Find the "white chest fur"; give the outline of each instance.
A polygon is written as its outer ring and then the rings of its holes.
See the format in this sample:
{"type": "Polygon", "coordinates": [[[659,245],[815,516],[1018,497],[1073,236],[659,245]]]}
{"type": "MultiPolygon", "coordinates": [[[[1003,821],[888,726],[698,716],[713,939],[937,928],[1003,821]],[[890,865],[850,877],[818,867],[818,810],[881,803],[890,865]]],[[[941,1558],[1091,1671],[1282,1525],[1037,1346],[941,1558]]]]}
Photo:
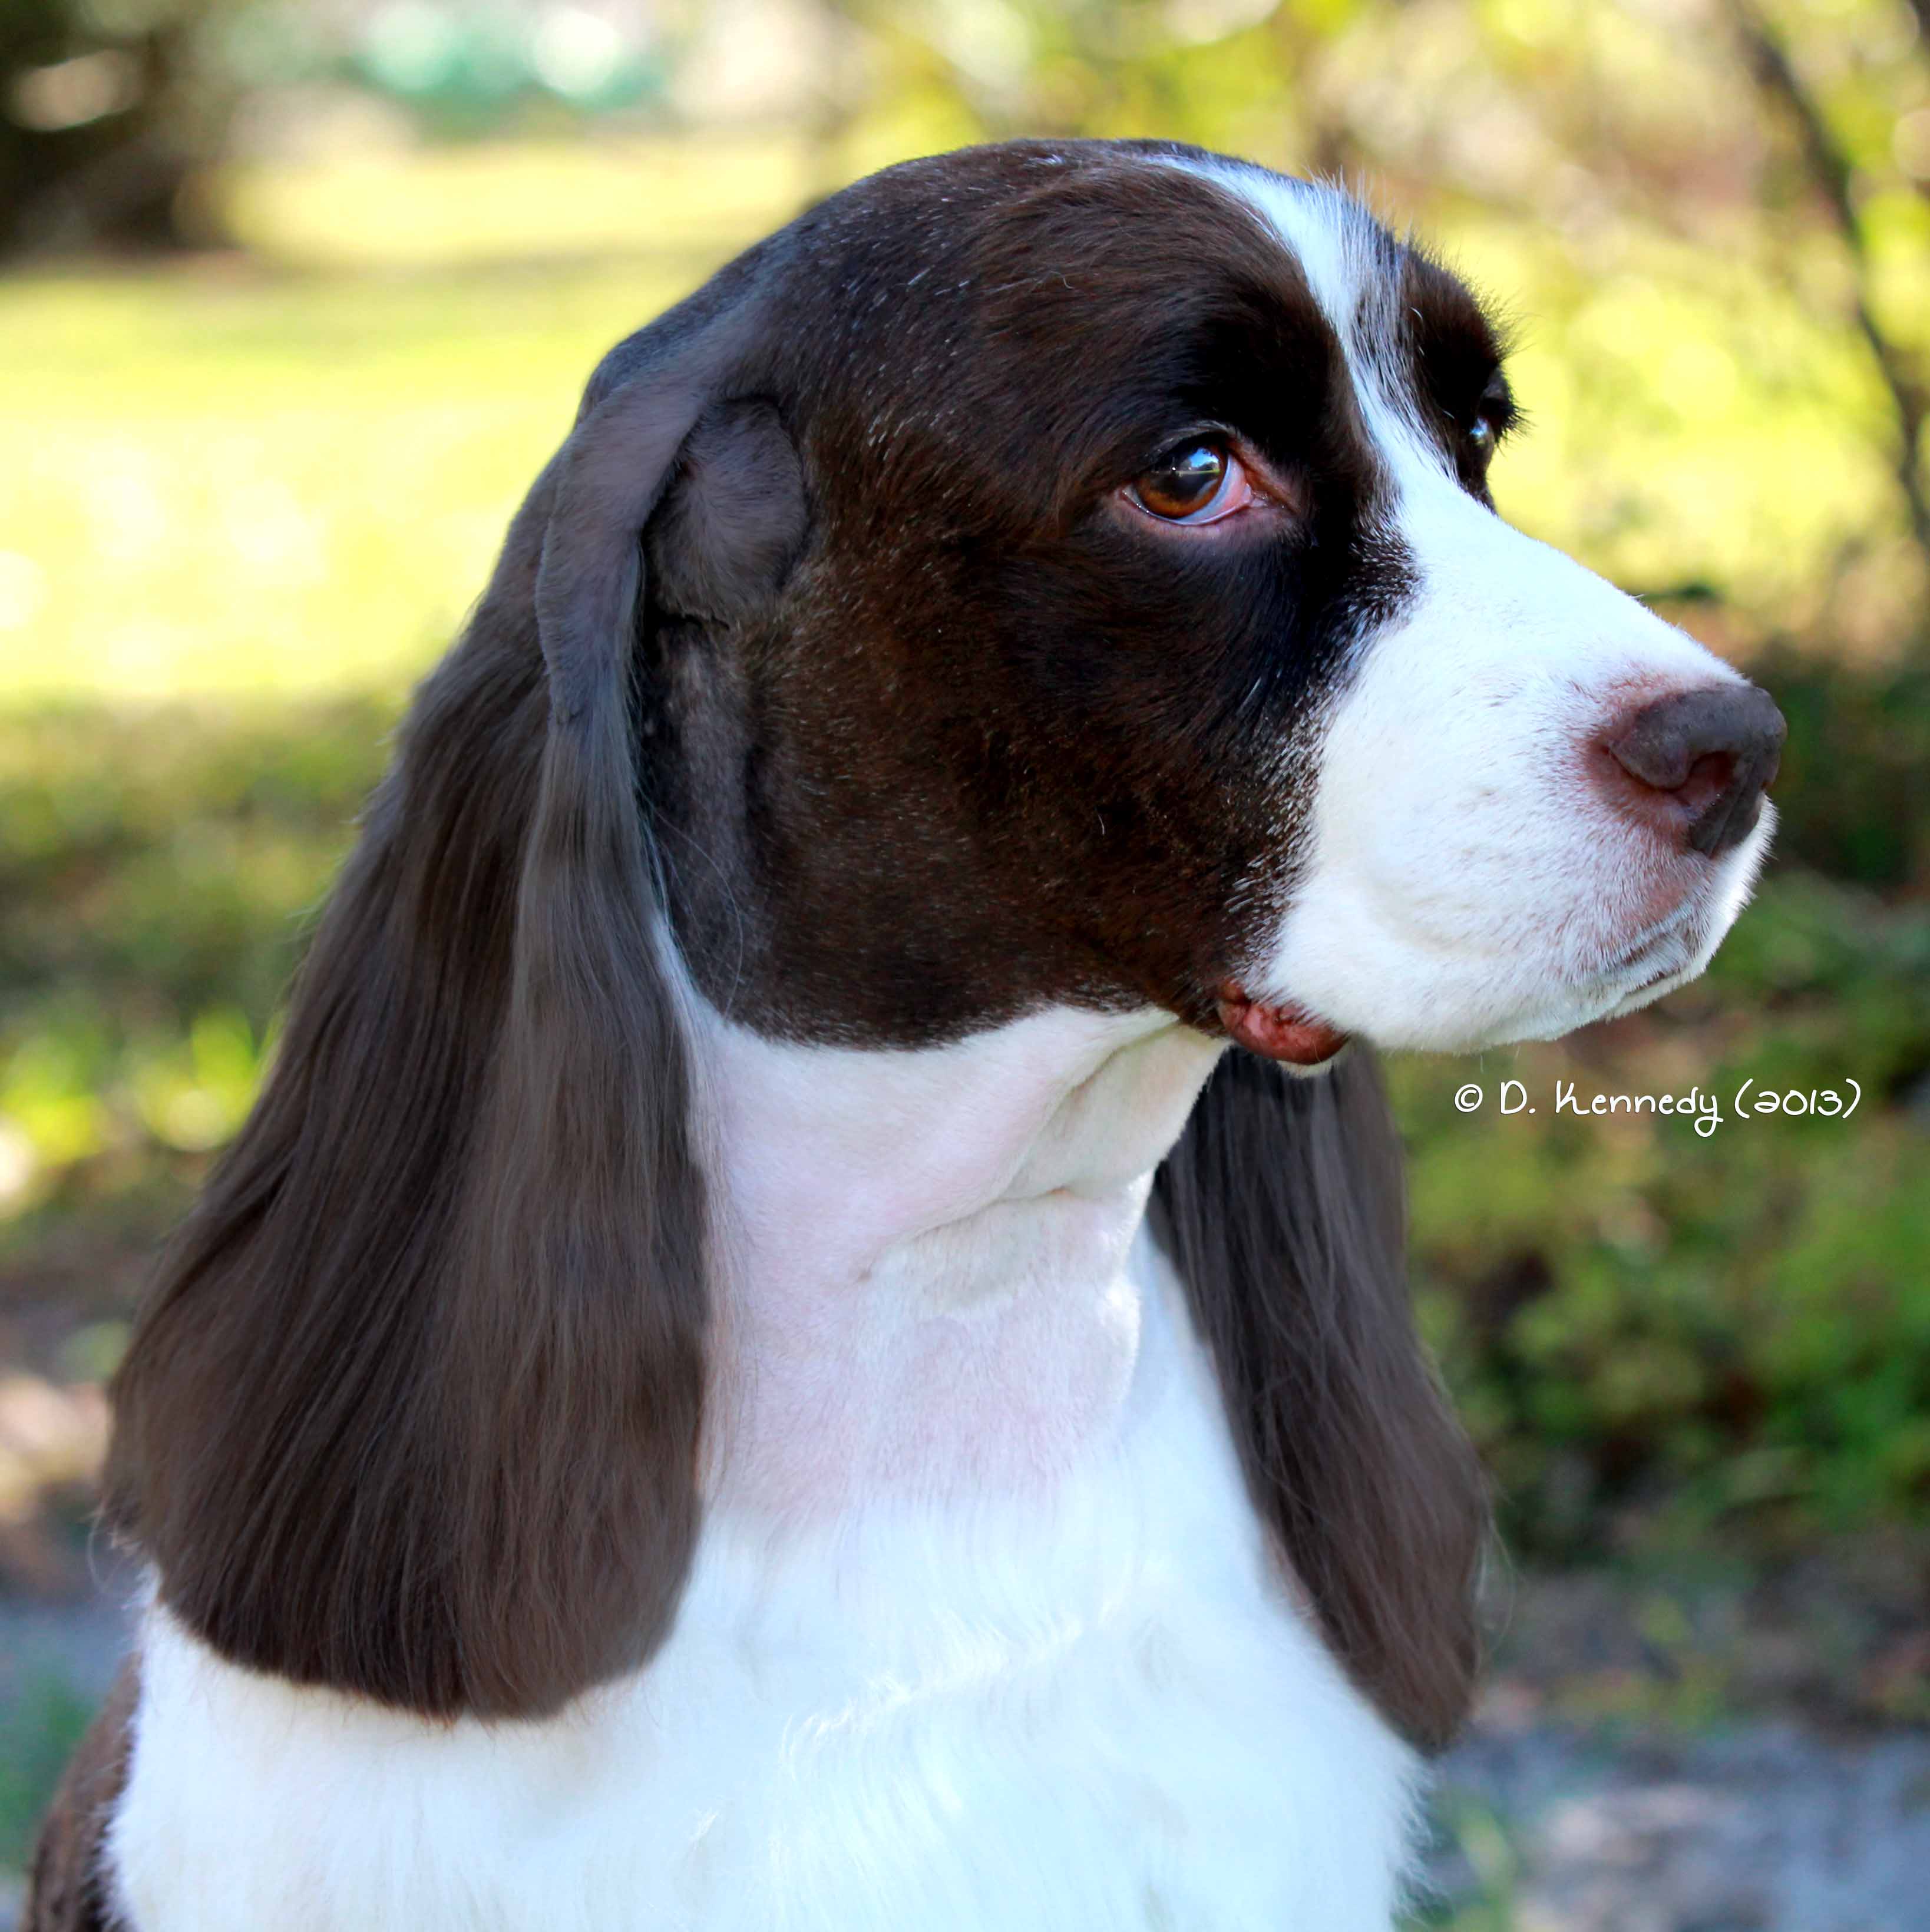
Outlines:
{"type": "Polygon", "coordinates": [[[133,1774],[112,1838],[125,1901],[137,1932],[313,1932],[449,1926],[525,1932],[1013,1928],[1214,1928],[1217,1932],[1385,1932],[1410,1812],[1414,1762],[1343,1678],[1271,1575],[1202,1360],[1175,1319],[1169,1270],[1142,1238],[1128,1269],[1150,1292],[1129,1412],[1113,1450],[1062,1484],[1049,1504],[874,1513],[838,1531],[763,1547],[719,1527],[707,1534],[674,1636],[650,1670],[542,1724],[434,1725],[243,1672],[218,1661],[161,1612],[149,1616],[133,1774]]]}

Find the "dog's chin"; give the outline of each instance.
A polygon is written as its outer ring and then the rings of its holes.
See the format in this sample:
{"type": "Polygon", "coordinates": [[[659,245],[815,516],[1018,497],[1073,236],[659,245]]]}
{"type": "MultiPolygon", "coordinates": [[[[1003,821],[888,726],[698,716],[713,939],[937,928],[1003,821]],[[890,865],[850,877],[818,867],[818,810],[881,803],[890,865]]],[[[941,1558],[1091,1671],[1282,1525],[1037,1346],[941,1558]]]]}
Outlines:
{"type": "MultiPolygon", "coordinates": [[[[1424,1042],[1427,1050],[1466,1052],[1517,1044],[1553,1041],[1587,1026],[1634,1013],[1693,981],[1705,971],[1729,929],[1740,904],[1711,916],[1705,908],[1696,918],[1677,920],[1582,980],[1553,986],[1547,996],[1455,1039],[1436,1036],[1424,1042]]],[[[1391,1047],[1422,1044],[1380,1036],[1369,1029],[1361,1029],[1376,1045],[1391,1047]]]]}
{"type": "Polygon", "coordinates": [[[1748,901],[1768,845],[1775,817],[1766,803],[1756,832],[1661,918],[1609,941],[1592,961],[1577,961],[1531,934],[1512,949],[1490,938],[1460,948],[1370,912],[1350,919],[1345,896],[1324,910],[1303,904],[1291,917],[1286,943],[1259,980],[1259,997],[1247,999],[1238,987],[1222,988],[1221,1020],[1230,1038],[1289,1066],[1317,1070],[1352,1037],[1386,1050],[1458,1054],[1558,1038],[1590,1024],[1635,1012],[1694,980],[1704,971],[1748,901]],[[1229,1013],[1226,993],[1241,994],[1237,1010],[1229,1013]]]}
{"type": "Polygon", "coordinates": [[[1510,1004],[1496,1005],[1492,989],[1463,978],[1443,978],[1427,998],[1425,976],[1415,975],[1400,1003],[1363,1000],[1360,1012],[1350,1011],[1344,994],[1323,1002],[1331,1020],[1289,999],[1220,998],[1219,1019],[1227,1037],[1235,1044],[1297,1072],[1319,1072],[1357,1037],[1379,1050],[1454,1054],[1557,1039],[1588,1025],[1637,1010],[1700,975],[1715,950],[1725,926],[1711,935],[1678,929],[1580,979],[1550,978],[1510,1004]]]}
{"type": "Polygon", "coordinates": [[[1726,866],[1712,889],[1693,899],[1620,952],[1601,971],[1553,1004],[1554,1012],[1538,1014],[1532,1023],[1478,1043],[1485,1046],[1556,1039],[1583,1026],[1627,1016],[1650,1005],[1702,976],[1747,902],[1766,849],[1772,817],[1766,805],[1763,825],[1726,866]]]}

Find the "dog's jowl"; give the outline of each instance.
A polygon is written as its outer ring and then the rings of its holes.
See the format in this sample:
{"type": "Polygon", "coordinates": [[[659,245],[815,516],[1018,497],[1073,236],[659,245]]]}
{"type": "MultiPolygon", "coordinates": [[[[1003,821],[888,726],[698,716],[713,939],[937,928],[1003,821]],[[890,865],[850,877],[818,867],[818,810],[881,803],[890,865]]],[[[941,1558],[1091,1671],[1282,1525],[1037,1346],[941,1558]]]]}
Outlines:
{"type": "Polygon", "coordinates": [[[1384,1932],[1397,1909],[1424,1755],[1454,1732],[1478,1661],[1471,1593],[1486,1528],[1481,1480],[1414,1336],[1403,1279],[1397,1155],[1370,1051],[1542,1038],[1649,1000],[1700,970],[1745,897],[1766,842],[1781,720],[1765,697],[1645,609],[1498,519],[1487,476],[1515,415],[1497,337],[1463,286],[1337,193],[1178,147],[1021,143],[895,168],[812,210],[609,354],[520,513],[467,632],[424,686],[296,988],[279,1058],[254,1114],[160,1267],[117,1384],[107,1512],[151,1578],[136,1664],[49,1826],[29,1926],[179,1932],[1184,1928],[1384,1932]]]}

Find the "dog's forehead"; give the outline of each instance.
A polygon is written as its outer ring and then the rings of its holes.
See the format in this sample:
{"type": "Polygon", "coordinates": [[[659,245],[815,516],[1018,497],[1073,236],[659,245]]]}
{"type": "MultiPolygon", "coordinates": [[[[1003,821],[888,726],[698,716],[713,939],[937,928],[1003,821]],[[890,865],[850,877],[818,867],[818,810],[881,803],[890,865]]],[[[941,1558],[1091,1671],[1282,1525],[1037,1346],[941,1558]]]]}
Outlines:
{"type": "MultiPolygon", "coordinates": [[[[1318,316],[1337,336],[1351,335],[1364,310],[1391,298],[1403,250],[1358,204],[1337,190],[1187,149],[1106,144],[1060,148],[1024,146],[974,151],[889,170],[830,202],[805,253],[814,303],[837,312],[846,341],[889,335],[908,363],[919,361],[913,330],[923,325],[944,342],[968,326],[976,353],[1048,347],[1052,340],[1125,349],[1196,324],[1230,298],[1318,316]]],[[[1088,364],[1089,378],[1112,374],[1103,364],[1088,364]]]]}
{"type": "Polygon", "coordinates": [[[1446,375],[1451,386],[1477,390],[1505,359],[1504,334],[1468,284],[1422,247],[1394,236],[1359,202],[1335,186],[1280,175],[1250,163],[1200,154],[1177,162],[1240,202],[1290,256],[1310,298],[1346,349],[1357,375],[1371,369],[1375,387],[1424,393],[1446,375]]]}
{"type": "Polygon", "coordinates": [[[1100,463],[1100,446],[1129,424],[1184,430],[1175,410],[1238,426],[1240,400],[1340,386],[1415,391],[1437,344],[1451,340],[1469,364],[1499,360],[1492,334],[1468,291],[1340,190],[1189,148],[1157,144],[1031,144],[974,150],[889,170],[833,198],[799,224],[786,250],[776,322],[787,386],[803,406],[833,404],[847,432],[861,420],[874,453],[928,432],[957,446],[975,440],[1013,462],[1046,445],[1100,463]]]}
{"type": "Polygon", "coordinates": [[[1343,340],[1356,346],[1391,328],[1410,252],[1358,202],[1331,184],[1286,177],[1250,164],[1227,160],[1215,157],[1181,163],[1247,212],[1289,256],[1329,322],[1343,340]]]}

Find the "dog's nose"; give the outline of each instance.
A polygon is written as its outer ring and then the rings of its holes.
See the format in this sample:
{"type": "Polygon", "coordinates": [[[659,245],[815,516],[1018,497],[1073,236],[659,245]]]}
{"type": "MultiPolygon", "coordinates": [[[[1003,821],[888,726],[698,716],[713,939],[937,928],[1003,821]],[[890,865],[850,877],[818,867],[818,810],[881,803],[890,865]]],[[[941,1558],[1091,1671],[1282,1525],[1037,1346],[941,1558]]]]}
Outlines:
{"type": "Polygon", "coordinates": [[[1718,856],[1739,844],[1757,824],[1763,792],[1775,776],[1787,728],[1781,713],[1765,692],[1754,685],[1739,682],[1697,688],[1654,701],[1617,721],[1600,742],[1634,785],[1628,804],[1637,814],[1710,858],[1718,856]]]}

